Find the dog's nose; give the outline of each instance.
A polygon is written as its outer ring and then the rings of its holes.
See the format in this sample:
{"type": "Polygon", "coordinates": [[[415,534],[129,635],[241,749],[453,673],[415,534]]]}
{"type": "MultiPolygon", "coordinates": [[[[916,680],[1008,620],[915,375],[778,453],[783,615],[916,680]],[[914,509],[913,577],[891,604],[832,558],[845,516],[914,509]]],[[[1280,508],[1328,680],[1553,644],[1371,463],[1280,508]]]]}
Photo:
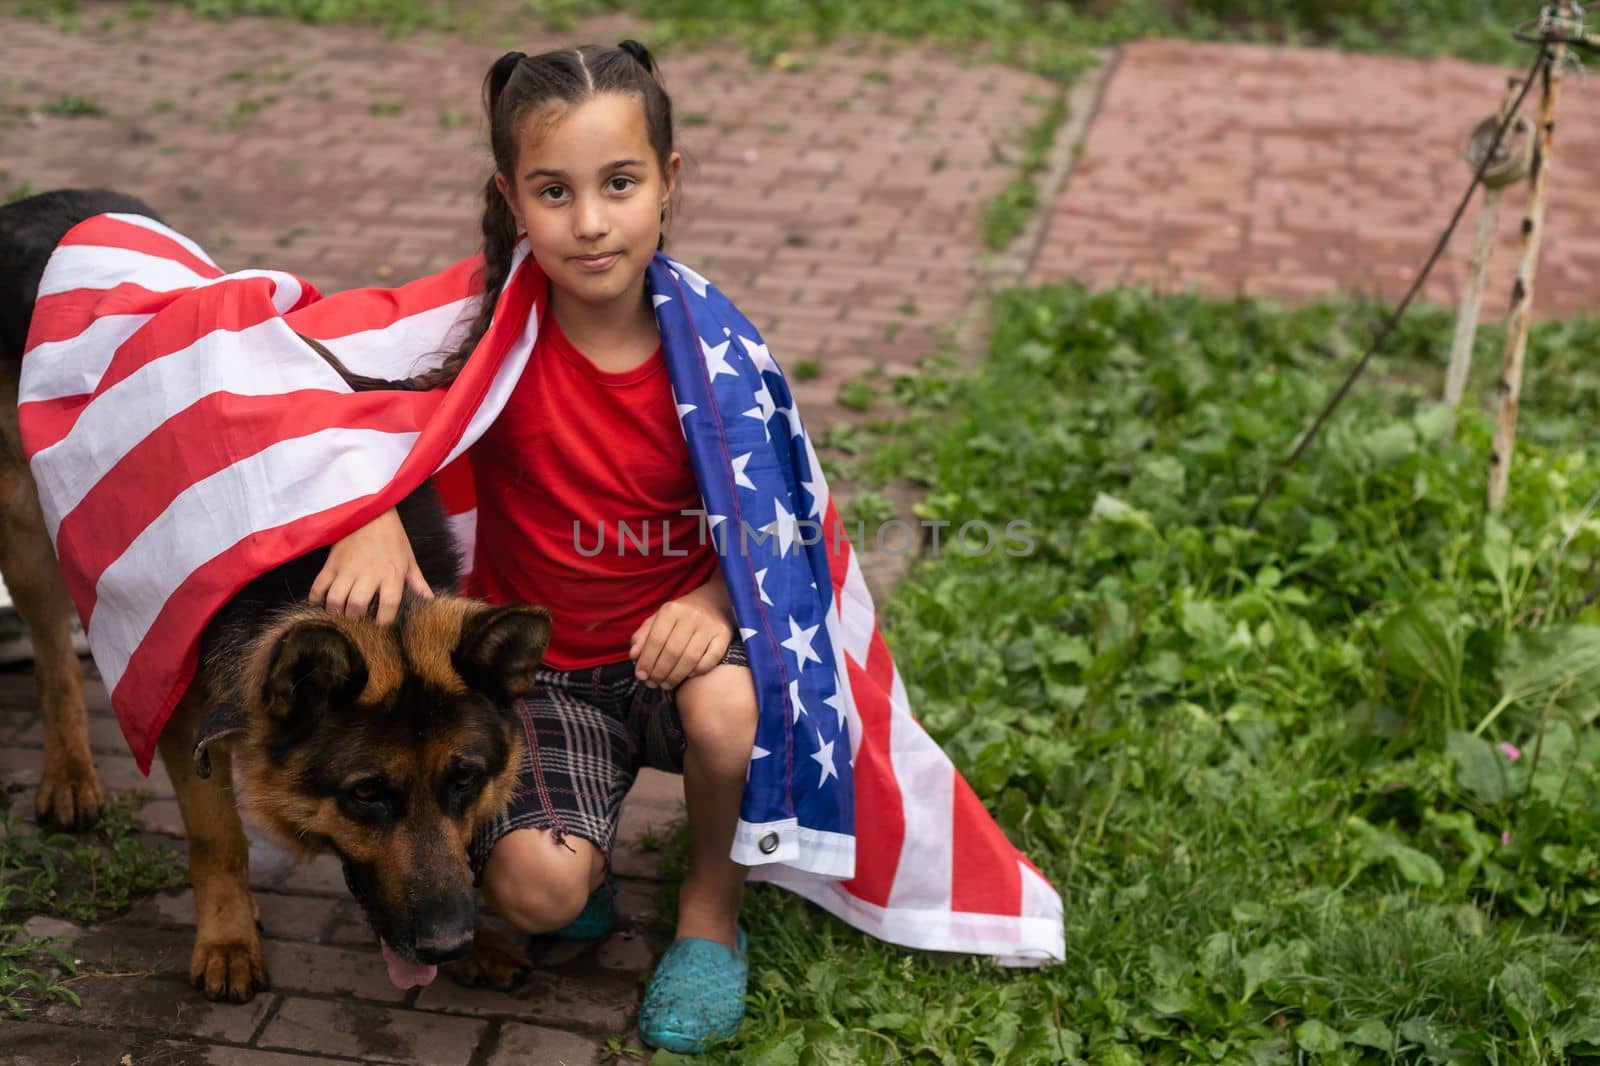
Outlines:
{"type": "Polygon", "coordinates": [[[463,934],[448,934],[444,936],[419,936],[414,946],[415,955],[421,963],[436,965],[452,961],[466,954],[471,947],[474,939],[472,929],[463,934]]]}

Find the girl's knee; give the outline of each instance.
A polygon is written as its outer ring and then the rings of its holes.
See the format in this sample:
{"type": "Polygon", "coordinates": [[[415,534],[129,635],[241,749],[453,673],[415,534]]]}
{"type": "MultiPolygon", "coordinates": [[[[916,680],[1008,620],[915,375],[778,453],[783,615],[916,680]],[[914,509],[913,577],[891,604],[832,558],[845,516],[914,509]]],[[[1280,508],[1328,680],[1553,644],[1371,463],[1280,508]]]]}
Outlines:
{"type": "Polygon", "coordinates": [[[603,859],[593,842],[568,835],[562,844],[556,844],[552,831],[526,829],[511,832],[493,848],[485,868],[482,883],[483,893],[494,910],[523,932],[540,933],[560,929],[578,916],[603,872],[603,859]]]}
{"type": "Polygon", "coordinates": [[[744,666],[724,664],[681,684],[676,698],[679,714],[689,745],[703,751],[747,759],[754,743],[758,713],[756,697],[750,670],[744,666]]]}

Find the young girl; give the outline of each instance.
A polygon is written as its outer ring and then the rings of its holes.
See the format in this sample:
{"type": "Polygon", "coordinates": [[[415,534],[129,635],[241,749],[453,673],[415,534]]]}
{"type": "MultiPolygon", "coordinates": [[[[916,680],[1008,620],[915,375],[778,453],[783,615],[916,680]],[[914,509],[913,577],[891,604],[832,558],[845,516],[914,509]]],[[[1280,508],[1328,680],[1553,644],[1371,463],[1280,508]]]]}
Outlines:
{"type": "MultiPolygon", "coordinates": [[[[532,358],[493,428],[470,451],[479,502],[474,592],[492,601],[540,603],[551,608],[555,626],[535,695],[521,706],[530,743],[518,799],[476,848],[489,904],[523,931],[580,937],[602,936],[615,918],[606,877],[620,806],[641,764],[683,773],[693,854],[680,894],[676,939],[656,969],[639,1020],[640,1035],[653,1046],[691,1052],[741,1024],[747,967],[744,935],[737,923],[747,869],[729,858],[756,729],[756,696],[714,547],[700,535],[697,488],[664,366],[657,324],[645,282],[682,164],[673,144],[670,104],[646,48],[627,40],[615,48],[593,46],[532,56],[509,52],[494,65],[484,87],[496,170],[485,191],[485,301],[463,344],[423,385],[448,383],[485,332],[521,234],[549,283],[548,309],[532,358]],[[648,534],[625,552],[595,551],[589,542],[624,523],[648,534]]],[[[365,614],[375,599],[380,623],[393,619],[405,589],[428,594],[397,517],[392,510],[336,543],[310,597],[351,615],[365,614]]]]}

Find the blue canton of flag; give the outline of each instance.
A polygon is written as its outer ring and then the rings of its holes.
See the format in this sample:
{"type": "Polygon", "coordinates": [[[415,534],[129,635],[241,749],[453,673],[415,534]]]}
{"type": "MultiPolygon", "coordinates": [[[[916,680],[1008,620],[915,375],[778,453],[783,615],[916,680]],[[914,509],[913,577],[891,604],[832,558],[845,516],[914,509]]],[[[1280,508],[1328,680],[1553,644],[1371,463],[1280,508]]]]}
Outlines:
{"type": "Polygon", "coordinates": [[[647,277],[682,427],[738,623],[748,649],[759,709],[758,728],[732,857],[748,866],[777,862],[815,873],[846,877],[854,873],[854,811],[850,741],[845,708],[843,664],[830,633],[833,587],[821,525],[824,513],[817,456],[800,422],[792,394],[756,328],[718,291],[692,269],[658,254],[647,277]]]}

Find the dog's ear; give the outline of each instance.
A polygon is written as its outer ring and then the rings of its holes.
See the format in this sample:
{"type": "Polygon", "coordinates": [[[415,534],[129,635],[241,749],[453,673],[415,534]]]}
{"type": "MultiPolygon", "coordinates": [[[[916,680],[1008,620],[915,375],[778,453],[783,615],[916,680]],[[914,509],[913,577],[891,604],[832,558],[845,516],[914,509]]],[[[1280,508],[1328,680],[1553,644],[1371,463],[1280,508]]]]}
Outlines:
{"type": "Polygon", "coordinates": [[[202,779],[208,779],[212,773],[212,764],[209,750],[214,744],[232,739],[246,728],[247,718],[244,708],[231,700],[212,704],[207,710],[197,729],[193,751],[193,762],[196,775],[202,779]]]}
{"type": "Polygon", "coordinates": [[[488,608],[465,620],[452,660],[455,669],[469,687],[483,694],[498,706],[507,707],[533,689],[535,672],[541,661],[551,633],[551,619],[548,610],[541,607],[516,605],[488,608]]]}
{"type": "Polygon", "coordinates": [[[279,719],[303,719],[304,715],[321,711],[333,705],[353,703],[366,686],[368,675],[365,659],[350,638],[334,624],[319,620],[308,620],[294,623],[283,633],[274,649],[262,682],[263,705],[268,714],[279,719]]]}

